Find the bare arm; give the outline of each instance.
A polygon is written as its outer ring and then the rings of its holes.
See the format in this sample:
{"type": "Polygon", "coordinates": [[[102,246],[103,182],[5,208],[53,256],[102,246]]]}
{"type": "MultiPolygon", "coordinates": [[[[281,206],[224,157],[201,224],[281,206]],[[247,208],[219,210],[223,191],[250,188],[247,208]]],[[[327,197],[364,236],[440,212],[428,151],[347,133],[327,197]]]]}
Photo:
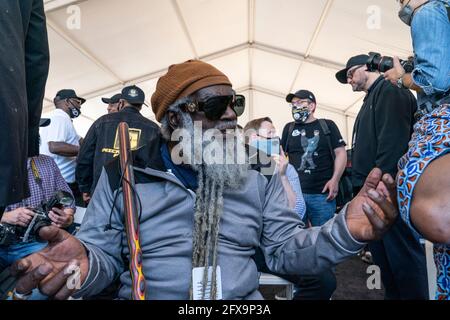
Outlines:
{"type": "Polygon", "coordinates": [[[424,91],[423,90],[420,86],[416,85],[412,77],[412,73],[406,73],[404,69],[401,65],[399,60],[397,56],[394,59],[394,68],[391,69],[387,71],[384,75],[385,79],[389,81],[395,86],[397,86],[397,80],[401,78],[402,78],[403,84],[405,87],[415,91],[419,93],[424,91]]]}
{"type": "Polygon", "coordinates": [[[340,147],[334,150],[335,154],[334,170],[332,179],[339,181],[346,167],[347,161],[347,151],[346,153],[345,147],[340,147]]]}
{"type": "Polygon", "coordinates": [[[410,217],[411,221],[414,226],[424,238],[434,243],[450,244],[450,198],[448,195],[450,191],[450,175],[442,173],[450,171],[450,155],[446,155],[432,162],[423,173],[415,188],[410,210],[410,217]]]}
{"type": "Polygon", "coordinates": [[[411,73],[407,73],[402,77],[404,86],[419,93],[423,92],[422,88],[416,85],[413,80],[412,75],[411,73]]]}
{"type": "Polygon", "coordinates": [[[49,147],[49,151],[54,154],[61,156],[70,157],[74,157],[78,155],[79,151],[79,146],[73,145],[63,142],[50,142],[48,143],[49,147]]]}
{"type": "Polygon", "coordinates": [[[334,149],[335,155],[334,170],[332,178],[328,181],[323,190],[322,193],[324,193],[328,191],[328,195],[327,200],[330,201],[334,200],[337,196],[339,188],[339,181],[345,169],[347,161],[347,154],[344,146],[334,149]]]}

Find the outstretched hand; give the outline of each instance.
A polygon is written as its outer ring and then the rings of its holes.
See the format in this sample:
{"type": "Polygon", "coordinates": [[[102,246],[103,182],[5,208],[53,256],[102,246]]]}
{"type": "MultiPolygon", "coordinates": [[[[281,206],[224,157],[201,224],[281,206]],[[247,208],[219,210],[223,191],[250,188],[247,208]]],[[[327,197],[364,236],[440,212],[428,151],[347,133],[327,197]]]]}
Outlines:
{"type": "Polygon", "coordinates": [[[88,271],[88,259],[86,250],[80,241],[65,231],[54,226],[43,227],[39,232],[39,237],[48,242],[48,246],[42,250],[16,262],[11,268],[11,274],[19,278],[15,288],[17,293],[26,295],[32,292],[35,288],[39,289],[41,293],[57,300],[63,300],[68,298],[78,289],[76,284],[82,284],[86,278],[88,271]],[[71,279],[77,283],[72,283],[71,279]],[[77,276],[78,279],[72,279],[77,276]]]}
{"type": "Polygon", "coordinates": [[[382,175],[381,169],[374,169],[367,178],[363,187],[359,193],[350,203],[347,209],[346,217],[349,230],[352,236],[357,240],[363,242],[367,242],[380,239],[390,228],[395,222],[398,216],[398,210],[396,198],[396,187],[395,180],[388,174],[382,175]]]}

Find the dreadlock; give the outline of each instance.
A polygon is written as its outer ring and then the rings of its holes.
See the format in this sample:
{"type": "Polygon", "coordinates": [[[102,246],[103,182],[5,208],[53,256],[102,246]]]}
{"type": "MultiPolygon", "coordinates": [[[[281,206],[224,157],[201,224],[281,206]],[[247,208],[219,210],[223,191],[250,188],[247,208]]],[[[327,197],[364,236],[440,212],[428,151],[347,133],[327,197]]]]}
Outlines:
{"type": "MultiPolygon", "coordinates": [[[[197,172],[198,182],[194,212],[192,268],[204,267],[202,286],[202,300],[208,297],[213,300],[217,299],[217,287],[218,245],[221,217],[224,203],[223,198],[224,190],[237,188],[247,171],[247,164],[216,164],[203,153],[205,146],[211,142],[203,141],[203,137],[194,137],[194,124],[191,117],[187,113],[183,112],[177,104],[170,106],[168,110],[180,114],[180,127],[190,134],[192,139],[182,139],[180,142],[183,152],[190,151],[194,154],[195,159],[202,159],[201,164],[190,164],[193,169],[197,172]],[[196,143],[204,148],[192,148],[196,143]],[[212,266],[212,272],[211,279],[209,279],[209,270],[212,266]]],[[[169,126],[167,116],[162,121],[162,129],[163,135],[167,140],[173,133],[169,126]]],[[[232,154],[236,144],[229,144],[227,143],[224,150],[225,154],[232,154]]],[[[190,298],[193,299],[193,289],[191,280],[190,298]]],[[[183,99],[181,103],[186,103],[183,99]]]]}

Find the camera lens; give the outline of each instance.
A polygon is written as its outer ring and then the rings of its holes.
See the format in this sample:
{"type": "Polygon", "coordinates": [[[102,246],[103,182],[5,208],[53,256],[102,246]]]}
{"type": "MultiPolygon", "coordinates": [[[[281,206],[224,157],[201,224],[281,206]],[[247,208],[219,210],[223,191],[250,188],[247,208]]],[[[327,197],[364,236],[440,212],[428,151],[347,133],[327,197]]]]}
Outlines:
{"type": "Polygon", "coordinates": [[[381,60],[378,65],[378,69],[376,69],[382,73],[386,72],[394,67],[393,58],[389,57],[382,57],[381,60]]]}

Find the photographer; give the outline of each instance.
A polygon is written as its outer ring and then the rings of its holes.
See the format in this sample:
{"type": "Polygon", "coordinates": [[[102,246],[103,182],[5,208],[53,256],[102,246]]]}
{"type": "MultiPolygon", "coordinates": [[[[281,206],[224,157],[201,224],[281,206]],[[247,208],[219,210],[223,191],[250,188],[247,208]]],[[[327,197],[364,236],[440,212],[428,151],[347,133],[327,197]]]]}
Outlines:
{"type": "Polygon", "coordinates": [[[399,13],[401,20],[411,27],[411,31],[415,56],[414,69],[410,74],[405,71],[398,58],[394,58],[394,67],[385,73],[385,78],[405,89],[412,89],[418,92],[418,104],[419,110],[416,116],[419,120],[414,129],[414,133],[407,153],[399,162],[399,174],[397,180],[399,205],[402,218],[409,224],[412,229],[435,244],[435,259],[438,271],[437,282],[437,300],[450,300],[450,196],[450,153],[450,47],[448,43],[450,36],[450,0],[434,0],[430,1],[418,0],[400,1],[401,9],[399,13]]]}
{"type": "MultiPolygon", "coordinates": [[[[397,88],[383,78],[378,70],[369,71],[376,68],[365,65],[370,60],[368,55],[360,55],[350,58],[345,68],[336,74],[337,80],[342,83],[351,85],[354,92],[366,92],[364,102],[356,119],[353,131],[352,156],[352,182],[355,195],[359,192],[371,170],[376,167],[394,177],[397,173],[397,162],[407,150],[414,123],[414,114],[417,109],[417,102],[411,92],[397,88]]],[[[383,283],[385,288],[385,299],[417,299],[424,300],[428,299],[426,264],[426,258],[419,240],[401,219],[397,219],[392,229],[380,240],[369,243],[369,249],[376,265],[380,266],[383,283]]]]}
{"type": "MultiPolygon", "coordinates": [[[[28,159],[27,163],[28,181],[32,195],[18,203],[8,206],[1,220],[1,224],[9,224],[14,226],[27,227],[30,223],[34,216],[33,208],[38,207],[43,201],[47,201],[58,191],[65,191],[71,193],[70,188],[64,180],[56,164],[52,158],[44,155],[40,155],[28,159]]],[[[18,260],[44,248],[48,244],[35,241],[16,243],[6,247],[0,247],[0,270],[18,260]]],[[[70,226],[73,222],[75,207],[61,209],[53,208],[49,213],[49,217],[55,226],[62,228],[70,226]]],[[[41,126],[48,125],[50,121],[41,121],[41,126]]]]}
{"type": "MultiPolygon", "coordinates": [[[[357,194],[372,169],[376,167],[381,169],[395,177],[397,173],[397,165],[398,161],[408,148],[408,142],[411,137],[417,105],[416,100],[411,92],[401,90],[384,79],[378,70],[373,71],[365,64],[370,60],[368,55],[357,55],[348,61],[346,68],[337,73],[336,77],[339,82],[351,85],[354,92],[366,92],[364,102],[356,119],[353,131],[352,156],[353,169],[352,174],[353,193],[357,194]]],[[[419,240],[402,220],[398,219],[390,231],[380,240],[369,243],[369,248],[375,262],[380,268],[385,291],[385,299],[419,299],[424,300],[428,299],[426,264],[425,254],[419,240]]]]}

